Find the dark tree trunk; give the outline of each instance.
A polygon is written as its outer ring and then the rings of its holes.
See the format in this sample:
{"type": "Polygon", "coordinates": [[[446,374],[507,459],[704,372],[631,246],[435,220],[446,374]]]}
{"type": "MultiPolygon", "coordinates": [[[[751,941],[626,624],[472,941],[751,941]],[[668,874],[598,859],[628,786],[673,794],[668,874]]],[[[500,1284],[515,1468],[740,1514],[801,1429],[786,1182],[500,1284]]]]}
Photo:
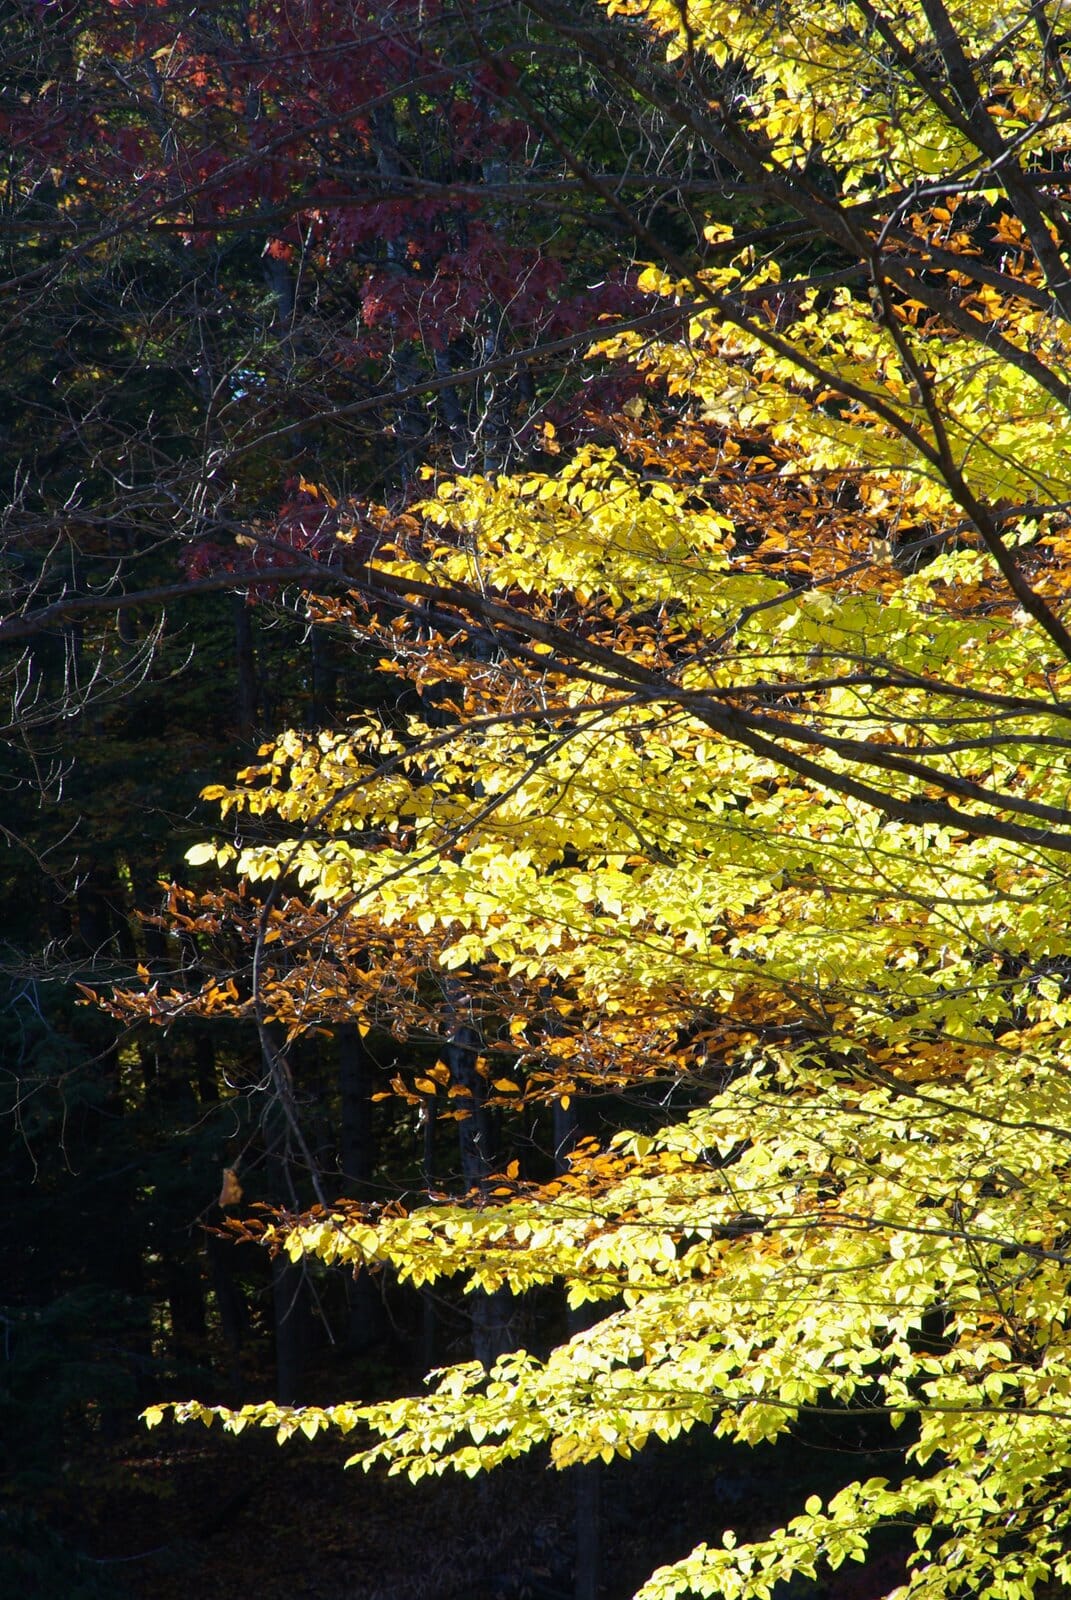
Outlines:
{"type": "Polygon", "coordinates": [[[601,1486],[600,1462],[591,1462],[571,1469],[575,1486],[575,1533],[574,1600],[598,1600],[600,1567],[600,1508],[601,1486]]]}
{"type": "MultiPolygon", "coordinates": [[[[310,1295],[307,1268],[303,1262],[294,1264],[284,1252],[271,1257],[271,1274],[276,1373],[276,1399],[281,1405],[300,1403],[302,1385],[311,1339],[310,1295]]],[[[278,1091],[263,1114],[266,1153],[273,1168],[277,1197],[286,1194],[286,1202],[293,1210],[300,1203],[289,1166],[289,1152],[287,1145],[288,1121],[278,1094],[292,1092],[289,1080],[278,1091]]],[[[276,1025],[270,1023],[269,1032],[277,1033],[276,1025]]],[[[277,1038],[272,1048],[279,1048],[277,1038]]]]}
{"type": "Polygon", "coordinates": [[[443,1053],[454,1087],[463,1092],[454,1096],[456,1108],[460,1115],[458,1123],[461,1172],[466,1191],[482,1189],[493,1168],[493,1128],[486,1104],[484,1082],[478,1070],[478,1037],[471,1027],[459,1026],[443,1053]]]}
{"type": "MultiPolygon", "coordinates": [[[[478,1037],[471,1027],[461,1025],[455,1029],[453,1037],[443,1053],[454,1086],[464,1092],[454,1097],[454,1106],[460,1117],[458,1125],[462,1177],[467,1191],[483,1190],[494,1169],[494,1134],[492,1118],[487,1107],[484,1081],[478,1070],[478,1037]]],[[[496,1359],[514,1347],[515,1340],[512,1325],[515,1298],[507,1289],[499,1289],[489,1295],[478,1291],[470,1296],[474,1355],[488,1368],[496,1359]]]]}
{"type": "MultiPolygon", "coordinates": [[[[393,433],[398,454],[392,464],[396,476],[403,489],[407,489],[414,479],[426,430],[424,406],[418,397],[411,396],[400,403],[393,433]]],[[[375,106],[370,118],[378,172],[384,178],[399,179],[404,173],[399,153],[397,123],[393,104],[387,103],[375,106]]],[[[406,393],[420,383],[423,375],[421,365],[413,351],[395,342],[390,361],[390,376],[396,393],[406,393]]],[[[400,273],[409,270],[406,248],[403,240],[393,239],[388,241],[386,249],[387,257],[400,273]]]]}
{"type": "Polygon", "coordinates": [[[314,729],[330,725],[334,718],[337,689],[337,672],[332,653],[330,641],[326,638],[322,630],[314,626],[311,630],[309,643],[311,672],[310,724],[314,729]]]}
{"type": "MultiPolygon", "coordinates": [[[[373,1182],[377,1157],[372,1095],[375,1083],[375,1069],[358,1027],[351,1025],[339,1028],[337,1035],[341,1113],[340,1145],[342,1194],[347,1198],[363,1201],[374,1198],[373,1182]]],[[[367,1350],[381,1338],[385,1330],[384,1308],[377,1283],[364,1269],[347,1279],[348,1341],[350,1348],[358,1352],[367,1350]]]]}
{"type": "Polygon", "coordinates": [[[374,1067],[358,1027],[348,1024],[337,1031],[341,1112],[340,1146],[342,1187],[347,1198],[370,1199],[376,1158],[376,1145],[373,1118],[374,1067]]]}
{"type": "Polygon", "coordinates": [[[194,1073],[198,1099],[202,1106],[216,1105],[219,1101],[219,1085],[217,1073],[214,1042],[208,1033],[200,1032],[194,1040],[194,1073]]]}
{"type": "Polygon", "coordinates": [[[203,1350],[206,1332],[205,1296],[200,1264],[196,1258],[192,1260],[170,1252],[164,1262],[164,1275],[171,1325],[171,1349],[173,1357],[180,1362],[189,1362],[197,1359],[203,1350]]]}
{"type": "Polygon", "coordinates": [[[93,959],[109,952],[115,928],[113,915],[108,903],[106,878],[98,868],[79,880],[76,896],[78,935],[83,949],[93,959]]]}
{"type": "Polygon", "coordinates": [[[276,1400],[284,1406],[300,1403],[302,1386],[310,1339],[309,1292],[303,1266],[293,1264],[283,1253],[272,1257],[272,1285],[275,1339],[276,1371],[276,1400]]]}
{"type": "Polygon", "coordinates": [[[243,595],[235,595],[233,600],[235,628],[236,680],[236,718],[238,737],[245,742],[252,742],[257,712],[257,675],[252,620],[249,608],[243,595]]]}
{"type": "Polygon", "coordinates": [[[209,1232],[206,1237],[206,1252],[209,1276],[220,1321],[220,1330],[228,1355],[227,1379],[233,1391],[239,1394],[242,1384],[242,1352],[249,1325],[248,1312],[244,1295],[235,1275],[235,1246],[227,1240],[209,1232]]]}
{"type": "MultiPolygon", "coordinates": [[[[575,1497],[575,1539],[574,1600],[597,1600],[599,1584],[600,1554],[600,1501],[601,1483],[600,1462],[591,1462],[572,1468],[575,1497]]],[[[567,1170],[570,1154],[581,1132],[575,1101],[565,1107],[560,1100],[555,1102],[553,1128],[556,1172],[560,1175],[567,1170]]],[[[598,1319],[597,1307],[585,1307],[567,1312],[567,1324],[571,1337],[598,1319]]]]}
{"type": "MultiPolygon", "coordinates": [[[[455,388],[447,387],[440,392],[439,405],[447,426],[451,442],[451,455],[454,467],[459,471],[466,471],[470,465],[471,443],[471,433],[466,414],[455,388]]],[[[453,369],[451,354],[446,348],[435,351],[435,369],[438,376],[448,376],[453,369]]]]}
{"type": "MultiPolygon", "coordinates": [[[[422,1173],[425,1192],[429,1197],[436,1184],[436,1159],[435,1138],[437,1114],[437,1095],[425,1095],[423,1105],[422,1140],[422,1173]]],[[[436,1365],[436,1350],[437,1320],[434,1293],[430,1285],[425,1285],[421,1290],[422,1325],[421,1330],[421,1363],[425,1372],[431,1371],[436,1365]]]]}

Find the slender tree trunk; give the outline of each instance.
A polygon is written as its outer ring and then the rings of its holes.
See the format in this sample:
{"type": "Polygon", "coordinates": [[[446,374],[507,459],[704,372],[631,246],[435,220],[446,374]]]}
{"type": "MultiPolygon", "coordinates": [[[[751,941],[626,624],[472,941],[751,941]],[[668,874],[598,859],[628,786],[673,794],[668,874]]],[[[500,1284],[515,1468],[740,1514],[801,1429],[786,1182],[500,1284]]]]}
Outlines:
{"type": "Polygon", "coordinates": [[[283,1254],[272,1257],[272,1288],[275,1336],[276,1374],[276,1399],[280,1404],[289,1405],[299,1403],[308,1350],[310,1327],[308,1292],[304,1268],[294,1264],[283,1254]]]}
{"type": "Polygon", "coordinates": [[[332,724],[336,707],[337,673],[331,651],[331,645],[321,629],[314,626],[311,630],[309,642],[311,671],[310,724],[314,729],[332,724]]]}
{"type": "Polygon", "coordinates": [[[251,613],[243,595],[235,595],[233,599],[233,611],[235,626],[236,679],[236,716],[238,736],[244,742],[252,742],[257,712],[257,674],[251,613]]]}
{"type": "MultiPolygon", "coordinates": [[[[574,1600],[598,1600],[600,1557],[600,1511],[601,1481],[600,1462],[591,1462],[572,1468],[575,1498],[575,1539],[574,1600]]],[[[553,1132],[556,1170],[559,1175],[567,1170],[570,1153],[579,1138],[579,1122],[575,1101],[566,1108],[557,1100],[554,1106],[553,1132]]],[[[567,1322],[571,1338],[598,1318],[591,1314],[591,1307],[567,1311],[567,1322]]]]}
{"type": "MultiPolygon", "coordinates": [[[[429,1197],[436,1183],[436,1160],[435,1137],[437,1114],[437,1095],[425,1095],[423,1105],[422,1140],[422,1173],[425,1192],[429,1197]]],[[[436,1349],[437,1321],[434,1294],[431,1285],[424,1285],[421,1290],[422,1325],[421,1332],[421,1363],[424,1371],[429,1373],[436,1365],[436,1349]]]]}
{"type": "MultiPolygon", "coordinates": [[[[463,473],[470,465],[471,435],[466,414],[455,388],[447,387],[440,392],[439,404],[449,432],[451,443],[451,459],[456,470],[463,473]]],[[[438,376],[448,376],[453,368],[450,352],[446,349],[438,349],[435,353],[435,369],[438,376]]]]}
{"type": "MultiPolygon", "coordinates": [[[[358,1027],[351,1025],[339,1029],[337,1035],[341,1112],[340,1148],[342,1192],[347,1199],[366,1200],[373,1198],[373,1182],[377,1153],[373,1115],[374,1067],[358,1027]]],[[[382,1300],[375,1280],[363,1269],[347,1279],[348,1341],[351,1349],[360,1352],[373,1346],[384,1333],[385,1321],[382,1300]]]]}
{"type": "Polygon", "coordinates": [[[199,1032],[194,1039],[194,1076],[198,1099],[202,1107],[218,1104],[220,1096],[216,1064],[214,1041],[207,1032],[199,1032]]]}
{"type": "Polygon", "coordinates": [[[221,1334],[228,1354],[227,1380],[237,1395],[242,1389],[242,1351],[249,1325],[248,1312],[244,1296],[235,1276],[235,1245],[215,1234],[208,1233],[206,1237],[206,1253],[209,1277],[219,1317],[221,1334]]]}
{"type": "MultiPolygon", "coordinates": [[[[509,416],[511,385],[508,375],[492,370],[487,373],[480,386],[480,418],[479,423],[482,446],[482,468],[486,475],[493,476],[506,468],[511,451],[512,441],[512,430],[509,416]]],[[[500,354],[499,328],[497,324],[486,332],[482,341],[482,359],[490,366],[500,354]]]]}
{"type": "MultiPolygon", "coordinates": [[[[421,448],[426,430],[424,407],[418,398],[411,397],[401,402],[394,428],[398,451],[394,466],[403,491],[412,483],[422,452],[421,448]]],[[[382,177],[396,179],[402,177],[402,165],[398,148],[397,122],[393,105],[385,103],[373,108],[370,120],[375,145],[377,170],[382,177]]],[[[396,341],[391,353],[390,374],[395,391],[401,393],[413,388],[422,379],[421,365],[413,351],[396,341]]],[[[399,272],[409,271],[404,242],[390,239],[386,248],[387,257],[399,272]]]]}
{"type": "Polygon", "coordinates": [[[95,958],[109,951],[115,929],[114,919],[108,904],[108,883],[102,868],[96,868],[79,881],[76,893],[77,919],[79,940],[85,954],[95,958]]]}
{"type": "Polygon", "coordinates": [[[337,1031],[341,1112],[340,1146],[342,1183],[347,1197],[361,1199],[370,1198],[369,1189],[373,1176],[376,1157],[376,1145],[373,1116],[374,1067],[358,1027],[348,1024],[337,1031]]]}
{"type": "Polygon", "coordinates": [[[598,1600],[600,1569],[600,1514],[601,1482],[600,1463],[593,1462],[574,1467],[576,1549],[574,1573],[574,1600],[598,1600]]]}
{"type": "MultiPolygon", "coordinates": [[[[452,1039],[443,1052],[453,1085],[464,1092],[454,1097],[454,1105],[460,1116],[458,1127],[462,1176],[467,1191],[484,1189],[493,1171],[494,1145],[492,1120],[487,1107],[484,1082],[478,1070],[478,1036],[473,1028],[463,1024],[455,1028],[452,1039]]],[[[478,1291],[470,1295],[474,1354],[487,1368],[515,1345],[511,1322],[515,1300],[508,1290],[500,1289],[489,1295],[478,1291]]]]}
{"type": "MultiPolygon", "coordinates": [[[[307,1270],[303,1263],[293,1264],[283,1252],[271,1257],[271,1276],[276,1365],[276,1400],[283,1405],[299,1403],[311,1332],[307,1270]]],[[[286,1120],[283,1108],[276,1099],[265,1111],[264,1119],[266,1151],[276,1173],[276,1180],[282,1190],[289,1189],[289,1204],[293,1207],[297,1202],[292,1182],[288,1182],[286,1143],[286,1120]]]]}
{"type": "Polygon", "coordinates": [[[205,1297],[200,1262],[196,1257],[192,1260],[169,1251],[164,1263],[164,1273],[171,1328],[171,1349],[173,1357],[182,1363],[194,1360],[203,1349],[206,1333],[205,1297]]]}

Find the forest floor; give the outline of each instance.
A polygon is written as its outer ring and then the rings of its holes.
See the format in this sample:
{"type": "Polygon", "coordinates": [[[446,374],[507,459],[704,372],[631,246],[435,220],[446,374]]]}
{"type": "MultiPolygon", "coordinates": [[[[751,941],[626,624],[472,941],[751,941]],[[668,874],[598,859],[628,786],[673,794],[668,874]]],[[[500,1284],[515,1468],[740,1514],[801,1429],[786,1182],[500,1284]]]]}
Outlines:
{"type": "MultiPolygon", "coordinates": [[[[452,1476],[420,1483],[344,1470],[345,1444],[296,1439],[281,1450],[270,1436],[233,1438],[165,1427],[122,1455],[102,1456],[92,1489],[65,1516],[65,1533],[121,1600],[232,1600],[241,1595],[263,1600],[571,1600],[575,1537],[576,1474],[547,1471],[540,1460],[513,1463],[476,1482],[452,1476]]],[[[734,1526],[741,1538],[758,1535],[797,1510],[808,1492],[821,1492],[833,1458],[844,1469],[839,1451],[793,1450],[794,1463],[786,1474],[785,1452],[761,1451],[740,1455],[706,1436],[592,1469],[599,1477],[601,1594],[605,1600],[626,1600],[655,1566],[734,1526]]],[[[885,1557],[834,1576],[826,1586],[802,1586],[786,1600],[872,1600],[899,1581],[898,1564],[885,1557]]]]}

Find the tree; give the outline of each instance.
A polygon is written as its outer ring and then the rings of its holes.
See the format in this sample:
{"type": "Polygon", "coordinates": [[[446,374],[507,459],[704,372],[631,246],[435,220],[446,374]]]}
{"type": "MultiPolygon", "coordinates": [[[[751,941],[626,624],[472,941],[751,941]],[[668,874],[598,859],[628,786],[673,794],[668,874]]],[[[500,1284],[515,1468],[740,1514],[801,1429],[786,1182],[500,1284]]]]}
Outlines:
{"type": "MultiPolygon", "coordinates": [[[[191,567],[196,574],[249,564],[250,537],[276,538],[260,569],[314,543],[314,529],[285,513],[303,479],[347,496],[404,495],[414,459],[503,465],[534,427],[560,379],[554,358],[589,339],[597,317],[634,309],[637,301],[605,243],[606,214],[562,175],[560,156],[509,106],[495,72],[495,50],[511,37],[509,13],[471,38],[462,10],[443,4],[224,6],[205,19],[180,6],[116,7],[17,6],[10,89],[0,110],[9,143],[4,200],[9,302],[25,314],[7,328],[20,389],[5,396],[4,475],[21,538],[36,557],[6,576],[26,635],[48,601],[99,612],[110,589],[148,587],[191,567]],[[506,207],[521,193],[528,212],[525,228],[505,227],[506,207]]],[[[571,62],[553,80],[561,113],[576,123],[589,86],[571,62]]],[[[606,179],[610,121],[599,116],[581,144],[606,179]]],[[[550,43],[530,20],[521,56],[530,77],[550,43]]],[[[625,114],[612,130],[621,144],[636,144],[625,114]]]]}
{"type": "Polygon", "coordinates": [[[268,1093],[258,1033],[211,1007],[181,1035],[119,1034],[78,1004],[78,984],[132,983],[139,965],[161,982],[188,982],[242,948],[230,929],[214,941],[203,924],[164,932],[135,913],[153,906],[193,837],[185,820],[203,783],[249,758],[265,727],[335,727],[342,707],[397,698],[349,645],[344,614],[308,598],[346,590],[333,533],[379,498],[396,510],[416,493],[415,464],[501,465],[586,425],[567,360],[620,316],[652,326],[680,319],[674,306],[648,307],[619,261],[606,213],[503,94],[492,56],[503,41],[527,39],[518,74],[605,178],[632,195],[662,195],[688,160],[653,176],[635,170],[641,136],[621,95],[591,90],[592,70],[527,18],[493,7],[477,49],[457,5],[225,4],[204,13],[173,5],[17,3],[5,10],[0,208],[5,358],[0,390],[3,843],[14,847],[5,888],[0,980],[11,1021],[0,1050],[3,1183],[11,1192],[2,1405],[31,1547],[42,1524],[101,1474],[96,1453],[161,1385],[234,1399],[276,1356],[277,1392],[299,1397],[302,1362],[326,1324],[348,1353],[382,1324],[379,1292],[331,1283],[323,1321],[302,1317],[301,1272],[206,1236],[225,1168],[240,1159],[247,1198],[303,1204],[307,1166],[321,1173],[325,1195],[367,1193],[381,1158],[402,1183],[411,1157],[406,1104],[372,1112],[373,1078],[356,1032],[302,1040],[296,1063],[306,1144],[295,1189],[286,1186],[294,1131],[268,1093]],[[382,1159],[368,1136],[371,1115],[387,1124],[382,1159]]]}
{"type": "Polygon", "coordinates": [[[784,208],[785,220],[745,231],[711,223],[709,265],[692,273],[629,212],[634,235],[660,257],[643,281],[652,294],[694,303],[687,341],[614,340],[649,386],[617,423],[619,449],[581,448],[559,472],[455,480],[352,576],[369,639],[387,639],[415,680],[447,683],[455,723],[385,728],[370,718],[317,741],[286,734],[219,799],[226,813],[271,821],[264,841],[210,848],[248,881],[298,885],[338,918],[361,917],[372,952],[405,943],[486,996],[485,1049],[512,1056],[514,1079],[562,1101],[583,1081],[627,1081],[658,1067],[686,1115],[575,1155],[564,1177],[392,1216],[341,1205],[277,1223],[269,1237],[292,1255],[392,1266],[415,1281],[458,1272],[484,1291],[558,1283],[605,1314],[542,1360],[524,1352],[446,1369],[424,1397],[382,1405],[224,1410],[226,1427],[372,1429],[356,1459],[411,1473],[477,1471],[545,1442],[558,1466],[626,1453],[699,1424],[746,1443],[777,1437],[823,1407],[882,1415],[903,1431],[903,1470],[812,1499],[767,1539],[702,1546],[651,1577],[644,1600],[694,1592],[765,1599],[775,1581],[862,1556],[882,1523],[908,1529],[907,1594],[1015,1597],[1070,1584],[1067,1143],[1068,911],[1066,471],[1062,417],[1068,408],[1068,98],[1059,21],[1040,6],[817,4],[652,4],[609,9],[668,38],[669,73],[593,36],[620,76],[699,135],[715,159],[784,208]],[[406,607],[409,630],[388,624],[386,605],[406,607]]]}

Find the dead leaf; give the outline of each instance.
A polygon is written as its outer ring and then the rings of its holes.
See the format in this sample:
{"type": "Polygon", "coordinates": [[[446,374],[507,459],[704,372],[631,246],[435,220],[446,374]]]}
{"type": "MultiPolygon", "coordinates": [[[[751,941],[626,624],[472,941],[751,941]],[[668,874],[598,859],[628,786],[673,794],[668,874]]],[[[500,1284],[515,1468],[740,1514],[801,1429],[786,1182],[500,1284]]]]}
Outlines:
{"type": "Polygon", "coordinates": [[[218,1200],[218,1204],[222,1207],[239,1204],[243,1195],[243,1189],[238,1179],[235,1169],[226,1166],[223,1170],[222,1184],[218,1200]]]}

